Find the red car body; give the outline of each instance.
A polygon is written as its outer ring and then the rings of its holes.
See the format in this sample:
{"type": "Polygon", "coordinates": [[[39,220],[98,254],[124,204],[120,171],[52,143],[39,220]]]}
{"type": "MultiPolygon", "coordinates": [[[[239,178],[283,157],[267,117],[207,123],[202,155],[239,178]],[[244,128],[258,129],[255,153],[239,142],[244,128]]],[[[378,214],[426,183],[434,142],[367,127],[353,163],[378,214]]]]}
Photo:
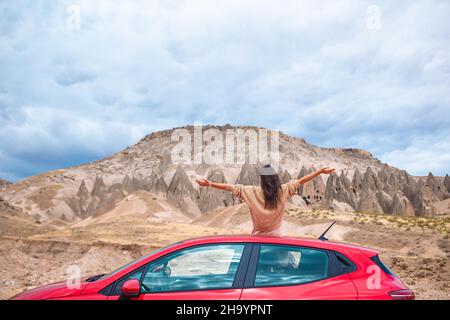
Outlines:
{"type": "Polygon", "coordinates": [[[124,298],[135,300],[157,300],[161,299],[174,300],[178,299],[191,300],[229,300],[284,299],[288,300],[307,299],[414,299],[414,294],[400,279],[381,263],[375,250],[352,245],[291,237],[218,236],[186,240],[161,249],[127,265],[108,275],[99,276],[81,279],[80,284],[77,288],[69,288],[65,281],[47,285],[26,291],[11,298],[28,300],[49,299],[110,300],[124,298]],[[124,278],[138,270],[145,270],[146,266],[159,261],[164,258],[184,250],[211,245],[226,245],[238,244],[244,247],[234,279],[233,285],[227,288],[212,288],[189,290],[172,290],[146,293],[141,291],[139,279],[128,280],[122,283],[124,278]],[[298,284],[269,285],[255,286],[255,275],[259,267],[258,257],[262,247],[269,247],[273,245],[277,247],[284,246],[309,250],[317,250],[328,255],[328,270],[327,275],[319,279],[298,284]]]}

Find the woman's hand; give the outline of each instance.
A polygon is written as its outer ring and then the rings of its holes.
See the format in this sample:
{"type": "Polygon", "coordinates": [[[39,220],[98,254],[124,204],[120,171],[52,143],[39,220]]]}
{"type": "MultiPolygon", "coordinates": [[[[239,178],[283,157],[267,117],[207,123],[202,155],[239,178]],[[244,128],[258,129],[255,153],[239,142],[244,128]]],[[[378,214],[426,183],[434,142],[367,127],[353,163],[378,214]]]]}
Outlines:
{"type": "Polygon", "coordinates": [[[195,181],[201,186],[210,186],[211,184],[211,182],[209,180],[205,179],[196,179],[195,181]]]}
{"type": "Polygon", "coordinates": [[[318,171],[322,174],[330,174],[335,171],[335,169],[330,167],[326,167],[322,168],[318,171]]]}
{"type": "Polygon", "coordinates": [[[220,190],[231,191],[229,192],[233,191],[233,188],[234,186],[235,185],[222,183],[212,182],[207,179],[201,178],[199,179],[195,179],[195,180],[200,186],[205,187],[212,187],[220,190]]]}

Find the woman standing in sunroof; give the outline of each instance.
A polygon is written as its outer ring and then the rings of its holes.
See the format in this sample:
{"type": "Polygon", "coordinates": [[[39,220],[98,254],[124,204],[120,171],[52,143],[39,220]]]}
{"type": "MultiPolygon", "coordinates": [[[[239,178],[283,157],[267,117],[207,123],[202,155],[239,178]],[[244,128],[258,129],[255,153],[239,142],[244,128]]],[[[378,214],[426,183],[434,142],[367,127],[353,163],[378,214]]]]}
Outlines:
{"type": "Polygon", "coordinates": [[[260,178],[260,186],[245,186],[241,184],[228,184],[212,182],[206,179],[195,179],[200,186],[207,187],[213,187],[218,189],[232,192],[234,195],[240,198],[248,204],[253,224],[252,235],[259,235],[282,236],[282,220],[284,213],[287,200],[291,197],[296,194],[300,186],[310,181],[320,174],[331,174],[335,169],[328,167],[323,168],[296,180],[291,180],[287,183],[281,184],[280,179],[274,168],[269,165],[265,165],[259,170],[260,178]]]}

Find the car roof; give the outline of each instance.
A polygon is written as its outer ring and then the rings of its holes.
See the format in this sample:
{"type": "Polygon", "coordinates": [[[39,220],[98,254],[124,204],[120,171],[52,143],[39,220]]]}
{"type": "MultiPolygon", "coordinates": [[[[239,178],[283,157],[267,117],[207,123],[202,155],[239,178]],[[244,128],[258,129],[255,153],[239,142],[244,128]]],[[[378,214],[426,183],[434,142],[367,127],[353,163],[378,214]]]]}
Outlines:
{"type": "Polygon", "coordinates": [[[241,242],[250,243],[261,243],[284,244],[288,244],[302,246],[309,246],[317,248],[340,251],[339,249],[355,249],[360,251],[369,256],[373,256],[378,254],[378,251],[373,249],[361,246],[338,242],[320,240],[289,236],[276,237],[274,236],[263,236],[241,235],[235,234],[233,235],[223,235],[205,236],[193,238],[182,241],[185,245],[209,244],[214,243],[241,242]]]}

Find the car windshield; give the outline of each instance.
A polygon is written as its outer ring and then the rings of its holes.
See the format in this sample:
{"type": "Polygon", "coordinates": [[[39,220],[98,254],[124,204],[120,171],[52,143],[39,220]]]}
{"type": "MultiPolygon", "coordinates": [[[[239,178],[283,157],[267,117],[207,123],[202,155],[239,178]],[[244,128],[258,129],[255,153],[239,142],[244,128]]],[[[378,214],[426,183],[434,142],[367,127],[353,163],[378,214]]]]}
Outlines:
{"type": "Polygon", "coordinates": [[[107,278],[123,270],[131,265],[132,265],[145,259],[166,249],[176,245],[183,242],[178,242],[173,244],[172,244],[153,251],[146,255],[123,266],[105,275],[98,279],[96,280],[102,280],[107,278]]]}

